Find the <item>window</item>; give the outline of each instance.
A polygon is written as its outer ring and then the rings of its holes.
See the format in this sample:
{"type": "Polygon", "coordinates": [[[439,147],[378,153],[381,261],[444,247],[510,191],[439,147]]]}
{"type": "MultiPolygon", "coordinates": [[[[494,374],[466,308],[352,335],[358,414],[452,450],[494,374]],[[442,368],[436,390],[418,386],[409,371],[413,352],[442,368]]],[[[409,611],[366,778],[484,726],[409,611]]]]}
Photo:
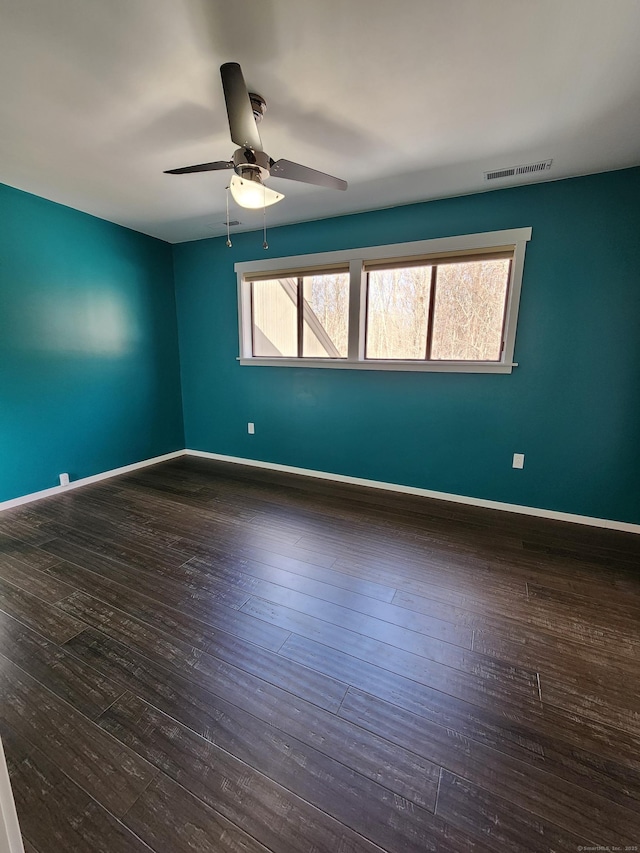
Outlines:
{"type": "Polygon", "coordinates": [[[251,281],[252,353],[254,357],[346,358],[348,341],[349,283],[349,270],[302,275],[294,275],[251,281]]]}
{"type": "Polygon", "coordinates": [[[441,370],[475,372],[511,372],[524,252],[532,229],[521,229],[322,254],[238,264],[241,364],[409,370],[441,370]]]}
{"type": "Polygon", "coordinates": [[[366,334],[365,358],[370,359],[448,361],[499,361],[501,356],[505,313],[513,251],[490,253],[476,257],[433,259],[428,266],[422,262],[365,266],[367,277],[366,334]]]}

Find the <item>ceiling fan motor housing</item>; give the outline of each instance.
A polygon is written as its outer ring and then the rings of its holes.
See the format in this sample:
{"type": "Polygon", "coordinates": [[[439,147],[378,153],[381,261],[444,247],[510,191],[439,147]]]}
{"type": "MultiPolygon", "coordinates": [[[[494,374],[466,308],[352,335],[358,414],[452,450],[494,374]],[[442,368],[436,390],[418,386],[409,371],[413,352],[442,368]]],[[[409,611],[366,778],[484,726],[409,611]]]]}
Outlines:
{"type": "Polygon", "coordinates": [[[233,159],[233,164],[235,172],[241,177],[251,180],[257,175],[260,182],[270,176],[271,159],[264,151],[254,151],[248,148],[239,148],[234,152],[233,159]]]}
{"type": "Polygon", "coordinates": [[[249,92],[249,97],[255,121],[258,125],[262,120],[266,111],[267,107],[265,99],[260,95],[255,93],[249,92]]]}

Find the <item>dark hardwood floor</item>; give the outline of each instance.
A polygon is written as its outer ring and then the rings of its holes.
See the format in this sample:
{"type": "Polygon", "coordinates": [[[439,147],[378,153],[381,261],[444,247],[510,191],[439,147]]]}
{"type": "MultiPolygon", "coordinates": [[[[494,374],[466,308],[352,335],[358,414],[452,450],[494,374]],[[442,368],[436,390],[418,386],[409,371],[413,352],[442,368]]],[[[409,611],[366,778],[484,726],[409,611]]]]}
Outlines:
{"type": "Polygon", "coordinates": [[[640,848],[640,537],[199,460],[186,457],[0,514],[0,729],[28,853],[185,853],[189,851],[236,853],[447,853],[527,853],[640,848]]]}

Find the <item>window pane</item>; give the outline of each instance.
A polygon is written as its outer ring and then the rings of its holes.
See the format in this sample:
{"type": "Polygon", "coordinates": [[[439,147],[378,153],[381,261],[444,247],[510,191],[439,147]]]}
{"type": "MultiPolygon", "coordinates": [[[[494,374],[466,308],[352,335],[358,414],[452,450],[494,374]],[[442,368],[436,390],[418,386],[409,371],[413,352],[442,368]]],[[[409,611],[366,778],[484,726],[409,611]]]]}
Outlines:
{"type": "Polygon", "coordinates": [[[297,357],[297,278],[283,278],[278,280],[256,281],[252,285],[253,321],[253,355],[265,357],[297,357]]]}
{"type": "Polygon", "coordinates": [[[493,260],[438,265],[436,288],[431,359],[499,361],[501,352],[503,321],[510,265],[509,259],[493,260]]]}
{"type": "Polygon", "coordinates": [[[426,354],[427,322],[432,266],[427,266],[384,270],[372,270],[368,274],[366,357],[374,359],[424,359],[426,354]]]}
{"type": "Polygon", "coordinates": [[[303,282],[303,357],[347,357],[348,351],[349,281],[349,273],[337,273],[305,276],[303,282]]]}

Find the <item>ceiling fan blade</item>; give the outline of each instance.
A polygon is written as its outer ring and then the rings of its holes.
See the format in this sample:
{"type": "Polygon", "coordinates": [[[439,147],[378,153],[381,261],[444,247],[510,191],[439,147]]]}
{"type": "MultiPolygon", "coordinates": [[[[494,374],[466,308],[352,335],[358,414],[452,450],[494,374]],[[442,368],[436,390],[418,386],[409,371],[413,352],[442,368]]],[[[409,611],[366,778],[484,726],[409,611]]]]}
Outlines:
{"type": "Polygon", "coordinates": [[[206,163],[197,165],[179,168],[165,171],[164,174],[184,174],[200,172],[220,170],[233,168],[233,161],[216,161],[214,162],[206,163]]]}
{"type": "Polygon", "coordinates": [[[301,182],[342,190],[346,190],[348,186],[347,182],[341,179],[296,163],[284,159],[280,159],[271,165],[270,173],[272,177],[278,177],[301,182]]]}
{"type": "Polygon", "coordinates": [[[239,63],[225,63],[220,68],[231,136],[232,141],[242,148],[250,148],[257,152],[263,150],[261,141],[248,92],[239,63]]]}

